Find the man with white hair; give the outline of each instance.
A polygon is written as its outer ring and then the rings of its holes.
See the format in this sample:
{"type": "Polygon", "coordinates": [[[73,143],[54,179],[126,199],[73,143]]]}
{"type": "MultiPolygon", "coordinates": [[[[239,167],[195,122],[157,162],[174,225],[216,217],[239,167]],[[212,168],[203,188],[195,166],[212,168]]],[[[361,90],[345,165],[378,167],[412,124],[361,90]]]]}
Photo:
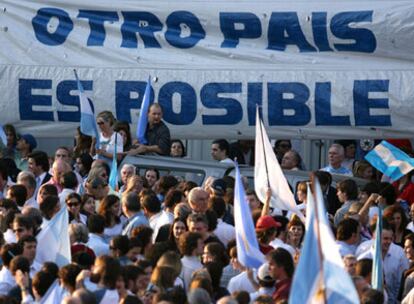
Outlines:
{"type": "Polygon", "coordinates": [[[123,193],[125,190],[127,186],[128,179],[136,174],[135,166],[131,164],[125,164],[122,166],[121,173],[121,179],[122,185],[119,191],[119,193],[123,193]]]}
{"type": "Polygon", "coordinates": [[[27,198],[28,198],[25,203],[24,206],[28,206],[32,207],[39,208],[38,204],[36,200],[35,192],[37,186],[36,179],[33,173],[28,171],[22,171],[18,174],[17,179],[17,184],[25,186],[25,187],[27,191],[27,198]]]}
{"type": "Polygon", "coordinates": [[[323,168],[321,168],[322,171],[326,171],[332,174],[339,174],[352,176],[352,172],[347,168],[342,166],[342,163],[344,159],[345,155],[344,149],[342,145],[334,143],[335,144],[332,144],[328,151],[328,159],[329,165],[323,168]]]}
{"type": "Polygon", "coordinates": [[[208,204],[209,194],[205,190],[200,187],[195,187],[189,192],[188,197],[188,201],[193,213],[204,213],[206,212],[208,208],[208,204]]]}

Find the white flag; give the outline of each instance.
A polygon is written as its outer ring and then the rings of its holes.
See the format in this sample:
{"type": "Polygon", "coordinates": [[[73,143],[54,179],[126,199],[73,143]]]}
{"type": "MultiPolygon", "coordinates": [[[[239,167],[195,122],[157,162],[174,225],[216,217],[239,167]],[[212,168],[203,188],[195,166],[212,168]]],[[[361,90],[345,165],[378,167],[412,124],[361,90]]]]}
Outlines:
{"type": "Polygon", "coordinates": [[[264,127],[259,115],[258,109],[256,109],[256,127],[255,150],[255,178],[254,182],[255,186],[255,191],[259,199],[264,203],[266,196],[266,189],[270,186],[272,193],[270,204],[271,207],[281,210],[288,210],[297,214],[304,222],[304,217],[298,208],[292,192],[275,155],[264,127]]]}
{"type": "Polygon", "coordinates": [[[38,243],[36,255],[36,261],[41,264],[49,261],[56,263],[60,267],[70,264],[71,260],[70,243],[68,229],[69,223],[67,207],[65,205],[42,229],[37,236],[38,243]]]}

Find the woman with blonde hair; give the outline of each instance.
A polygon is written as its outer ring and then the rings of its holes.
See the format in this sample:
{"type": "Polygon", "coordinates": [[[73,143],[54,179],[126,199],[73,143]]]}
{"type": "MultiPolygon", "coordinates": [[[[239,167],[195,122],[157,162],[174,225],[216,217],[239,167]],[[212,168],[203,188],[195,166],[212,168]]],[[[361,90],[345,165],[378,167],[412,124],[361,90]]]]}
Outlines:
{"type": "Polygon", "coordinates": [[[95,145],[96,139],[92,140],[91,150],[91,154],[96,155],[110,165],[112,162],[113,154],[115,151],[115,146],[116,144],[117,156],[118,160],[122,159],[123,147],[123,139],[122,135],[114,131],[114,127],[115,119],[111,111],[104,111],[99,113],[96,119],[98,126],[100,130],[99,137],[99,147],[95,150],[95,145]]]}

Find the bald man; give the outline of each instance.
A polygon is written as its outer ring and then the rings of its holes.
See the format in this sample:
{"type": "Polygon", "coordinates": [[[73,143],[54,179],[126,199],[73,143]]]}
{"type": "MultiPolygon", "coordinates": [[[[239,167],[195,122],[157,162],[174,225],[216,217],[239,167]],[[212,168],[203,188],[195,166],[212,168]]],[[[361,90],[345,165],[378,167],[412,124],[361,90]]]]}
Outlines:
{"type": "Polygon", "coordinates": [[[208,208],[208,204],[209,194],[205,190],[200,187],[195,187],[189,192],[188,197],[188,201],[193,213],[204,213],[206,212],[208,208]]]}
{"type": "Polygon", "coordinates": [[[55,186],[59,192],[57,193],[61,193],[64,187],[60,184],[60,180],[63,175],[68,172],[72,171],[71,167],[66,161],[62,160],[57,160],[53,163],[52,170],[52,178],[45,184],[50,184],[55,186]]]}
{"type": "Polygon", "coordinates": [[[148,116],[148,122],[145,134],[148,143],[146,144],[139,143],[137,147],[130,150],[128,154],[132,155],[141,154],[154,155],[152,154],[165,155],[170,155],[170,132],[168,128],[162,120],[163,113],[161,107],[158,103],[154,103],[149,107],[148,116]]]}

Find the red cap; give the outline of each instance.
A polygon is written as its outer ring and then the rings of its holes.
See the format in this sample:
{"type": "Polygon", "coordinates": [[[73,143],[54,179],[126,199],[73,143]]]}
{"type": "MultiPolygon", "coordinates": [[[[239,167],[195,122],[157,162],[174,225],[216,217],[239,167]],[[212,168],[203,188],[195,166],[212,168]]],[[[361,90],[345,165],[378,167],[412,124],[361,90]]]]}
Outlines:
{"type": "Polygon", "coordinates": [[[273,219],[273,217],[272,217],[268,215],[264,216],[261,216],[258,220],[256,224],[256,230],[266,230],[270,228],[277,228],[281,226],[281,224],[273,219]]]}

